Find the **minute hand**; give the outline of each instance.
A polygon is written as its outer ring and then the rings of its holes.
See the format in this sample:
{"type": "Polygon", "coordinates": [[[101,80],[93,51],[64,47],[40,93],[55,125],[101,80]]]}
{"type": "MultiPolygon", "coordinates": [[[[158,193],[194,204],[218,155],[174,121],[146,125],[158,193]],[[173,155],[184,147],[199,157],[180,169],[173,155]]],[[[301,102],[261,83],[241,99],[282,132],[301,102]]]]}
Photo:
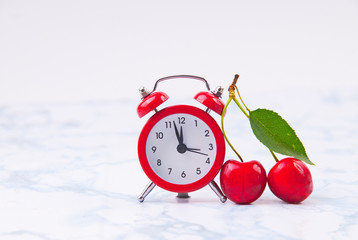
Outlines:
{"type": "Polygon", "coordinates": [[[176,125],[175,121],[173,121],[174,125],[175,131],[176,136],[180,146],[180,144],[184,144],[183,143],[182,128],[181,126],[180,132],[181,130],[180,135],[178,129],[176,125]]]}

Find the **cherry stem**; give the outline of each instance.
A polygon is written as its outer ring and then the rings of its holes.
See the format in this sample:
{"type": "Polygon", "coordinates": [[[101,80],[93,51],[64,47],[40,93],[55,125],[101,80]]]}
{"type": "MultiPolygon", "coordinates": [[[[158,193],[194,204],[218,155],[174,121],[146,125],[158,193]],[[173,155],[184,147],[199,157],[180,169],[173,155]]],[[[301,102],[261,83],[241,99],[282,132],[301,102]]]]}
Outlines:
{"type": "Polygon", "coordinates": [[[240,155],[235,149],[227,137],[225,132],[224,125],[224,118],[227,108],[232,100],[234,98],[230,97],[229,98],[223,110],[223,112],[221,118],[221,124],[222,130],[224,137],[228,144],[238,157],[242,163],[243,162],[244,162],[241,156],[240,155]]]}
{"type": "MultiPolygon", "coordinates": [[[[229,100],[233,99],[234,101],[247,118],[249,118],[250,109],[248,108],[241,97],[241,96],[237,87],[236,84],[239,77],[239,76],[240,75],[236,74],[234,79],[232,83],[229,88],[229,94],[230,98],[229,100]],[[237,93],[239,97],[239,98],[243,105],[244,105],[245,109],[243,108],[238,100],[235,95],[235,89],[237,93]],[[244,110],[246,109],[249,113],[248,113],[244,110]]],[[[277,163],[279,160],[275,154],[270,148],[269,151],[277,163]]],[[[227,137],[224,134],[225,138],[227,137]]],[[[230,144],[229,145],[233,148],[230,144]]],[[[240,157],[239,157],[240,159],[242,158],[240,157]]],[[[233,150],[236,152],[234,149],[233,150]]]]}
{"type": "Polygon", "coordinates": [[[235,84],[235,88],[240,99],[247,111],[250,112],[250,110],[246,105],[241,97],[241,96],[238,89],[236,85],[235,84]]]}
{"type": "Polygon", "coordinates": [[[269,150],[271,154],[277,163],[278,161],[279,163],[279,160],[272,150],[269,149],[269,150]]]}
{"type": "Polygon", "coordinates": [[[249,114],[245,111],[235,96],[233,98],[234,101],[240,109],[246,116],[248,118],[249,118],[249,114]]]}
{"type": "Polygon", "coordinates": [[[232,83],[229,87],[229,97],[233,99],[242,112],[249,118],[249,116],[248,114],[241,105],[239,101],[237,99],[235,95],[235,88],[241,101],[245,107],[248,112],[250,112],[250,111],[247,107],[243,101],[241,97],[238,89],[236,85],[236,84],[238,80],[239,76],[240,75],[236,74],[232,83]]]}

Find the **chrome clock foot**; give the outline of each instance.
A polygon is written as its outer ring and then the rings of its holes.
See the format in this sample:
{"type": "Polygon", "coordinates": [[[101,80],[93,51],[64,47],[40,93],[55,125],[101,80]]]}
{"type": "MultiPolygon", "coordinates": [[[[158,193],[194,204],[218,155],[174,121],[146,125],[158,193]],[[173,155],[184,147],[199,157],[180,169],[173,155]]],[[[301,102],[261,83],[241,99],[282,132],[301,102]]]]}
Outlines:
{"type": "Polygon", "coordinates": [[[215,193],[219,198],[222,203],[225,203],[227,199],[227,198],[222,192],[217,184],[213,179],[209,184],[210,187],[215,193]]]}
{"type": "Polygon", "coordinates": [[[139,198],[137,198],[139,202],[143,202],[148,194],[151,192],[156,185],[152,182],[149,182],[145,189],[144,190],[138,197],[139,198]]]}

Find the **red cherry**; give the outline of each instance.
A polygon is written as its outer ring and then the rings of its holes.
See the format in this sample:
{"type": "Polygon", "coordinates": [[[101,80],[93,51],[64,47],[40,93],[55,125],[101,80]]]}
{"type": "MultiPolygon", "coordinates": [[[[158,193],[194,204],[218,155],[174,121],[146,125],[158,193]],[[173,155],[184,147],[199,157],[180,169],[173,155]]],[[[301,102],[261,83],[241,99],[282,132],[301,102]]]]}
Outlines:
{"type": "Polygon", "coordinates": [[[241,162],[234,160],[227,160],[221,169],[220,178],[221,188],[226,196],[232,201],[239,204],[248,204],[258,199],[262,194],[265,188],[267,179],[265,170],[260,162],[254,160],[247,162],[241,162]]]}
{"type": "Polygon", "coordinates": [[[307,166],[301,161],[297,159],[293,158],[285,158],[276,163],[273,168],[269,171],[268,178],[268,183],[269,187],[274,194],[279,198],[289,203],[297,203],[301,202],[307,198],[311,194],[313,190],[313,184],[311,174],[307,166]]]}

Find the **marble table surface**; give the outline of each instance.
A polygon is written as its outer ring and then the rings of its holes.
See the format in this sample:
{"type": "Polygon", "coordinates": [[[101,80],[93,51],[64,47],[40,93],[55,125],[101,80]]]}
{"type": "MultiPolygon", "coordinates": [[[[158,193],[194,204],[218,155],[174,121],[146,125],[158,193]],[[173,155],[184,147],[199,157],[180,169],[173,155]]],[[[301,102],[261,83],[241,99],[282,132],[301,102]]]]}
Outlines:
{"type": "MultiPolygon", "coordinates": [[[[138,162],[136,148],[138,135],[146,120],[137,118],[135,110],[140,99],[130,98],[108,101],[88,101],[30,104],[13,104],[0,106],[0,239],[46,239],[50,240],[67,239],[85,240],[98,239],[296,239],[354,239],[358,234],[358,111],[358,95],[354,89],[340,91],[308,92],[304,99],[290,100],[297,106],[306,105],[298,111],[291,110],[280,103],[279,98],[270,99],[272,106],[277,106],[276,110],[289,119],[306,147],[310,158],[317,165],[309,167],[313,176],[314,190],[311,196],[301,204],[287,204],[275,197],[267,187],[260,199],[249,205],[237,205],[232,202],[221,203],[209,186],[192,193],[190,199],[176,199],[175,194],[156,187],[142,204],[136,200],[148,181],[138,162]]],[[[265,148],[252,137],[246,121],[240,112],[231,108],[227,124],[233,143],[238,144],[246,157],[260,160],[268,172],[275,163],[265,148]]],[[[233,158],[233,153],[228,149],[226,159],[233,158]]],[[[290,97],[288,92],[279,97],[290,97]]]]}

